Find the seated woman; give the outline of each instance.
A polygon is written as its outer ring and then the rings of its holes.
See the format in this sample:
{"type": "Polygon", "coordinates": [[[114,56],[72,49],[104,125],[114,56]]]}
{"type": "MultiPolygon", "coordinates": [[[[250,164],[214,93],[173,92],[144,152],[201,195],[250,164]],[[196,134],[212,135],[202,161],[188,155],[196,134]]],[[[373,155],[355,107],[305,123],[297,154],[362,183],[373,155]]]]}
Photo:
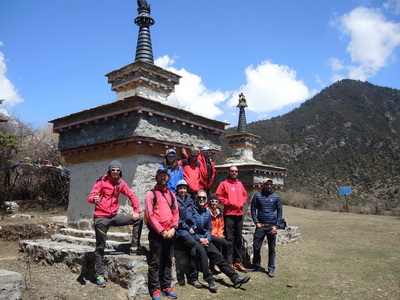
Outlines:
{"type": "MultiPolygon", "coordinates": [[[[179,219],[177,235],[177,243],[185,249],[189,255],[189,263],[188,278],[189,284],[191,284],[197,288],[202,288],[202,285],[198,281],[197,261],[196,256],[196,242],[192,234],[194,234],[194,203],[187,193],[188,187],[187,182],[182,179],[177,182],[176,188],[177,194],[177,199],[179,210],[179,219]]],[[[179,285],[185,285],[185,280],[183,273],[179,274],[177,270],[178,282],[179,285]]],[[[177,269],[178,271],[178,262],[177,263],[177,269]]]]}
{"type": "Polygon", "coordinates": [[[228,263],[213,243],[212,240],[211,231],[212,227],[210,210],[205,207],[207,200],[207,194],[205,190],[200,190],[197,195],[196,199],[195,214],[195,232],[194,237],[197,242],[196,245],[197,258],[200,263],[204,280],[208,282],[210,291],[215,293],[217,290],[217,286],[215,282],[215,279],[209,267],[207,258],[209,258],[212,263],[218,266],[222,273],[229,277],[235,288],[240,288],[242,284],[247,283],[251,278],[247,276],[241,277],[235,271],[228,263]]]}
{"type": "MultiPolygon", "coordinates": [[[[212,242],[223,255],[224,259],[228,261],[229,251],[229,242],[225,239],[224,234],[224,221],[222,213],[218,206],[219,202],[218,198],[214,195],[210,197],[209,207],[211,214],[212,229],[211,233],[212,237],[212,242]]],[[[210,261],[210,268],[214,274],[221,273],[210,261]]]]}

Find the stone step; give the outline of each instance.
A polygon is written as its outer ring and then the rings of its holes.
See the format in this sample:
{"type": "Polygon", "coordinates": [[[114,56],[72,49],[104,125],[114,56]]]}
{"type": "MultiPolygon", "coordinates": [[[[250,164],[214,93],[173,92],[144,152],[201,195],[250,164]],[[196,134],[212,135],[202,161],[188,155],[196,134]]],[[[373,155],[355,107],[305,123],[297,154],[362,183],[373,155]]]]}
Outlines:
{"type": "MultiPolygon", "coordinates": [[[[65,243],[70,244],[81,245],[91,247],[90,252],[94,250],[96,243],[95,238],[81,237],[72,236],[63,234],[56,234],[51,236],[51,240],[55,242],[65,243]]],[[[119,242],[120,241],[111,240],[107,239],[106,245],[106,249],[111,250],[122,252],[128,252],[131,245],[131,240],[119,242]]],[[[148,243],[147,239],[141,239],[142,246],[148,247],[148,243]]]]}
{"type": "MultiPolygon", "coordinates": [[[[93,230],[84,230],[69,228],[62,228],[59,230],[59,234],[81,238],[95,239],[95,231],[93,230]]],[[[127,243],[131,242],[132,236],[132,234],[127,232],[122,232],[108,231],[107,236],[107,240],[119,242],[123,242],[127,243]]],[[[146,226],[143,226],[141,237],[144,241],[147,237],[148,230],[146,226]]]]}
{"type": "MultiPolygon", "coordinates": [[[[57,241],[49,239],[39,239],[37,240],[24,240],[20,241],[20,257],[27,262],[38,262],[45,263],[49,265],[60,263],[68,266],[71,271],[77,274],[77,280],[83,284],[88,280],[95,282],[94,273],[94,248],[87,245],[57,241]]],[[[127,294],[131,300],[139,295],[148,293],[147,286],[147,272],[148,268],[146,258],[146,256],[132,256],[123,252],[112,250],[106,250],[103,260],[106,278],[128,289],[127,294]]]]}
{"type": "Polygon", "coordinates": [[[21,299],[20,297],[20,293],[22,285],[22,280],[23,278],[21,274],[19,273],[6,270],[0,269],[0,299],[5,299],[14,300],[21,299]]]}

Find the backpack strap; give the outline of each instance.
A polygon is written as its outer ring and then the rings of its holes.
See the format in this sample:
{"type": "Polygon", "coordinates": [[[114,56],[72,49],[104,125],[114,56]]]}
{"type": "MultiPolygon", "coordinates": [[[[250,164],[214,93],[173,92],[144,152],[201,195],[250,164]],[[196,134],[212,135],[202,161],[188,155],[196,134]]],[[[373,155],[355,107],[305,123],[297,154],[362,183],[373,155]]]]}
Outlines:
{"type": "Polygon", "coordinates": [[[154,189],[151,189],[151,190],[153,194],[153,212],[154,210],[154,206],[158,205],[157,204],[157,197],[154,189]]]}
{"type": "Polygon", "coordinates": [[[170,206],[171,210],[176,210],[176,208],[173,194],[172,193],[170,189],[169,192],[171,200],[171,204],[170,206]]]}

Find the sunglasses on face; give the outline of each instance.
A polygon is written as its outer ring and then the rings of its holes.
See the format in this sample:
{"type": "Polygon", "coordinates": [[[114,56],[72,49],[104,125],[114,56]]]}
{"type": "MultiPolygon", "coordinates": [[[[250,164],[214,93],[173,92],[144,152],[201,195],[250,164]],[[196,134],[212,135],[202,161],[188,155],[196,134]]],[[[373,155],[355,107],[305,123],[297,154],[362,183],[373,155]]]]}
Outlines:
{"type": "Polygon", "coordinates": [[[120,169],[111,169],[112,172],[120,172],[120,169]]]}
{"type": "Polygon", "coordinates": [[[206,200],[207,198],[207,196],[197,196],[197,199],[202,200],[206,200]]]}
{"type": "Polygon", "coordinates": [[[220,201],[216,200],[211,200],[210,203],[218,203],[220,201]]]}
{"type": "Polygon", "coordinates": [[[176,155],[174,154],[168,154],[167,157],[176,157],[176,155]]]}
{"type": "Polygon", "coordinates": [[[211,154],[211,151],[202,151],[206,154],[211,154]]]}

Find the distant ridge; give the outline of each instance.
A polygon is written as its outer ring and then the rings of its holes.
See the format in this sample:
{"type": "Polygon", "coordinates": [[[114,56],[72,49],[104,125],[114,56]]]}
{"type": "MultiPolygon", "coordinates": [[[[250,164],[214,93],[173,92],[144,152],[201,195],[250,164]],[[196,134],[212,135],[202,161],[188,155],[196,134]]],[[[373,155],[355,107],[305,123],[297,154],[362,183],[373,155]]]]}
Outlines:
{"type": "MultiPolygon", "coordinates": [[[[377,214],[389,212],[400,215],[400,90],[386,87],[377,86],[367,82],[346,79],[329,86],[294,110],[284,115],[268,120],[254,122],[247,125],[247,131],[262,137],[254,153],[255,158],[267,164],[275,164],[289,169],[289,175],[285,181],[286,201],[293,205],[310,208],[352,211],[362,213],[372,213],[377,214]],[[345,202],[342,195],[339,199],[337,187],[351,186],[353,193],[345,202]]],[[[232,127],[229,132],[237,130],[232,127]]],[[[223,151],[222,156],[227,155],[223,151]]]]}

